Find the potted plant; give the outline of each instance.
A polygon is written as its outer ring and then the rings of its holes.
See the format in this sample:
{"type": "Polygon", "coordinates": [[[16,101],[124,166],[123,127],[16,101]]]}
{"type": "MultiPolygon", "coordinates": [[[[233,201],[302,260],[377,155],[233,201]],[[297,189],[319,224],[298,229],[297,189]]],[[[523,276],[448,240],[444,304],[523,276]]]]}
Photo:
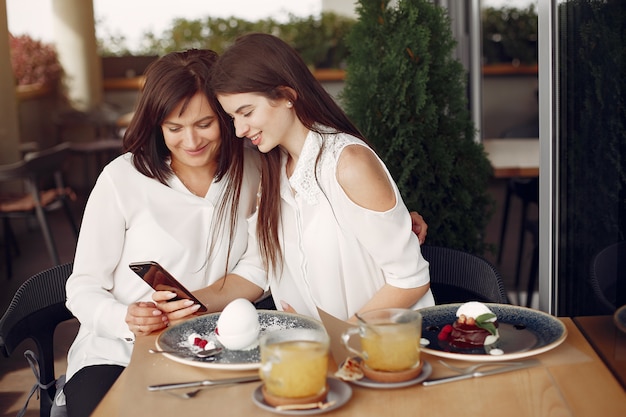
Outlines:
{"type": "Polygon", "coordinates": [[[493,200],[486,191],[492,169],[482,146],[474,142],[475,130],[467,107],[466,90],[466,75],[461,64],[451,57],[455,42],[451,32],[449,20],[444,10],[427,0],[399,0],[395,6],[389,6],[390,0],[358,0],[357,5],[358,20],[347,37],[348,49],[346,83],[342,96],[343,103],[348,113],[376,149],[389,168],[409,209],[419,211],[429,223],[428,243],[435,245],[445,246],[482,254],[488,246],[483,239],[486,226],[493,211],[493,200]]]}
{"type": "Polygon", "coordinates": [[[63,74],[63,70],[58,58],[56,50],[53,46],[34,39],[27,35],[13,36],[9,34],[9,45],[13,72],[15,79],[17,85],[48,85],[55,86],[61,79],[63,74]]]}

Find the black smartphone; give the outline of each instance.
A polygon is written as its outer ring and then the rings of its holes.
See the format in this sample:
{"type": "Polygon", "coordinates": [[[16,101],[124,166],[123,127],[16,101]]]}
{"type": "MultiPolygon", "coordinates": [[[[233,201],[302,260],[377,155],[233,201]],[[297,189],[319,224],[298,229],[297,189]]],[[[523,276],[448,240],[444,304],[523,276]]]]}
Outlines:
{"type": "Polygon", "coordinates": [[[145,261],[143,262],[135,262],[129,264],[130,269],[138,275],[149,285],[156,291],[172,291],[178,295],[170,301],[173,301],[183,299],[189,299],[200,305],[198,312],[207,312],[207,308],[188,290],[158,263],[153,261],[145,261]]]}

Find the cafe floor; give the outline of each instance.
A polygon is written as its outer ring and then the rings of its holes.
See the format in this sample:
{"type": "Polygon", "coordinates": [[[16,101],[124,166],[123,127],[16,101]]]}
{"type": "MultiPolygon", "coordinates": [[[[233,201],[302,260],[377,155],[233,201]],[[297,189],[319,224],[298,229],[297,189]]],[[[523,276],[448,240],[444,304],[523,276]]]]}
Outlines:
{"type": "MultiPolygon", "coordinates": [[[[38,227],[14,220],[14,227],[22,253],[19,257],[13,259],[14,275],[9,281],[6,277],[4,259],[0,263],[0,280],[4,289],[0,294],[0,312],[4,312],[9,304],[13,295],[21,283],[34,274],[50,267],[51,263],[38,227]]],[[[22,352],[34,348],[32,342],[28,341],[9,358],[0,357],[0,417],[15,416],[25,402],[29,391],[35,382],[35,378],[22,352]]],[[[514,290],[515,270],[518,243],[520,207],[519,200],[513,200],[511,207],[502,261],[498,267],[502,275],[512,303],[517,303],[517,295],[514,290]]],[[[76,243],[70,228],[61,211],[50,214],[50,220],[60,257],[63,263],[72,261],[76,243]]],[[[55,335],[55,352],[57,353],[55,367],[57,375],[62,374],[67,366],[65,357],[68,348],[75,335],[78,325],[74,319],[60,325],[55,335]]],[[[493,180],[488,189],[496,200],[497,208],[487,228],[486,240],[495,246],[498,242],[506,184],[506,180],[493,180]]],[[[530,238],[528,235],[522,257],[521,288],[525,288],[531,255],[530,238]]],[[[35,417],[39,415],[39,403],[35,393],[28,406],[25,417],[35,417]]],[[[85,198],[80,196],[74,204],[74,212],[79,222],[85,198]]],[[[496,264],[496,254],[486,254],[487,259],[496,264]]],[[[525,293],[520,300],[525,303],[525,293]]],[[[531,216],[536,216],[536,212],[532,212],[531,216]]],[[[537,302],[534,296],[534,307],[537,302]]]]}

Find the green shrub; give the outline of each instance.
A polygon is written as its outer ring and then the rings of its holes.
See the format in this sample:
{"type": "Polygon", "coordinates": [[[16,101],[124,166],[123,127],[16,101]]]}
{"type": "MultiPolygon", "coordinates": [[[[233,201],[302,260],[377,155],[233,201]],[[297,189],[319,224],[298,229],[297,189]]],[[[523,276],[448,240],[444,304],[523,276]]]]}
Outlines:
{"type": "MultiPolygon", "coordinates": [[[[158,36],[148,31],[143,37],[140,49],[133,53],[143,55],[163,55],[169,52],[194,48],[206,48],[221,53],[240,35],[250,32],[271,33],[290,43],[301,55],[308,65],[315,68],[344,68],[347,51],[344,40],[355,20],[332,13],[323,13],[318,17],[311,16],[303,18],[291,15],[287,22],[281,23],[271,18],[252,22],[238,18],[211,18],[189,20],[181,18],[173,20],[171,27],[158,36]]],[[[119,52],[128,53],[128,49],[125,45],[125,37],[110,37],[99,42],[101,56],[117,56],[119,52]]]]}
{"type": "Polygon", "coordinates": [[[445,11],[427,0],[399,0],[396,7],[389,7],[390,0],[359,0],[357,7],[359,18],[348,36],[347,42],[349,50],[346,85],[341,98],[349,115],[373,144],[389,168],[409,209],[420,211],[429,225],[428,242],[481,254],[488,248],[483,239],[486,226],[493,210],[493,200],[486,194],[491,167],[482,146],[474,142],[475,130],[467,108],[465,74],[462,65],[451,57],[455,42],[451,34],[450,23],[445,11]]]}
{"type": "Polygon", "coordinates": [[[538,58],[537,42],[538,38],[538,17],[533,4],[526,9],[519,9],[514,7],[486,8],[482,11],[482,37],[484,64],[511,63],[515,65],[523,64],[530,65],[537,64],[538,58]]]}

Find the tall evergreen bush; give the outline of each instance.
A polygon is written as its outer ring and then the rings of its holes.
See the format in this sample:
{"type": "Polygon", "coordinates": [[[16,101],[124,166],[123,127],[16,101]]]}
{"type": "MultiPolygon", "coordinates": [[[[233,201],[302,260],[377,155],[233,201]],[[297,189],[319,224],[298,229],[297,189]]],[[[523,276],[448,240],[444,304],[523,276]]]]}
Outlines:
{"type": "Polygon", "coordinates": [[[389,168],[409,209],[419,211],[429,224],[428,243],[456,248],[482,254],[489,247],[484,241],[484,231],[493,210],[493,200],[487,193],[488,180],[491,174],[491,167],[482,146],[474,142],[475,129],[467,107],[466,88],[466,75],[461,64],[451,56],[455,43],[452,36],[449,19],[445,11],[427,0],[400,0],[392,7],[389,0],[359,0],[357,6],[358,20],[347,37],[348,50],[346,84],[341,99],[349,115],[374,146],[389,168]]]}

